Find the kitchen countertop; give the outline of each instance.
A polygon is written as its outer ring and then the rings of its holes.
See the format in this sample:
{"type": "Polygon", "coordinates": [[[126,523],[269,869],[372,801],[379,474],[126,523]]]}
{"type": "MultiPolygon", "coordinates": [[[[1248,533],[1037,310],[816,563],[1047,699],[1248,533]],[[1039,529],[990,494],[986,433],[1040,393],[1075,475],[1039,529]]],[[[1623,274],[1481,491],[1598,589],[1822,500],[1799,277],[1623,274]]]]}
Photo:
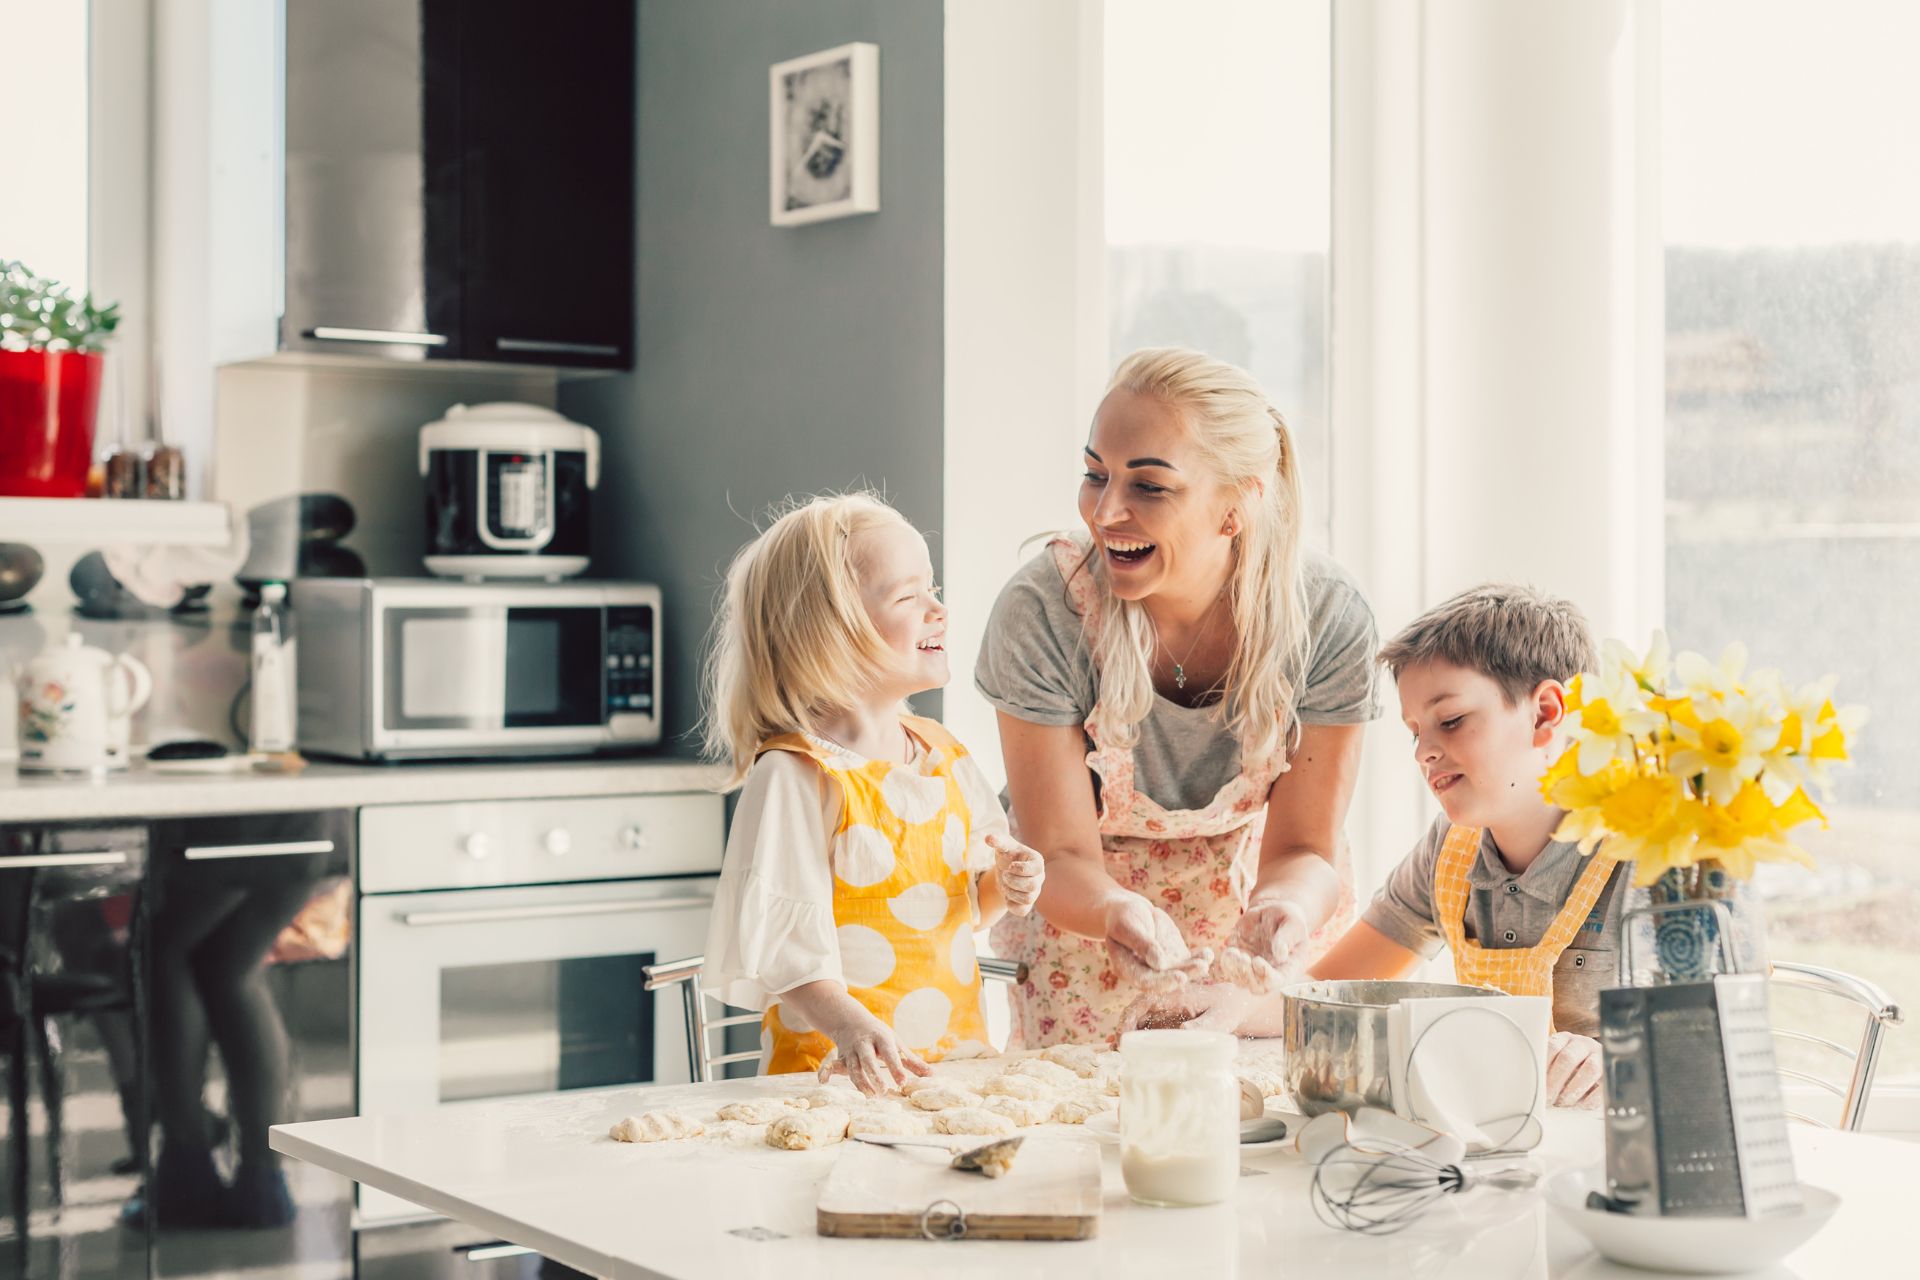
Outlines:
{"type": "Polygon", "coordinates": [[[294,811],[390,804],[674,793],[706,790],[725,775],[723,770],[687,758],[663,757],[586,758],[511,762],[446,762],[381,765],[314,761],[299,773],[182,773],[153,771],[142,765],[99,779],[18,773],[11,765],[0,765],[0,823],[86,821],[294,811]]]}
{"type": "MultiPolygon", "coordinates": [[[[1097,1238],[1077,1244],[826,1239],[815,1233],[817,1190],[839,1151],[784,1152],[700,1141],[633,1145],[608,1140],[607,1128],[622,1117],[657,1106],[713,1107],[741,1098],[792,1093],[810,1079],[775,1076],[710,1084],[628,1088],[454,1104],[404,1115],[319,1121],[275,1127],[273,1148],[392,1193],[593,1274],[618,1280],[707,1277],[841,1280],[861,1276],[1032,1278],[1226,1276],[1342,1277],[1387,1275],[1492,1280],[1636,1278],[1660,1274],[1607,1264],[1535,1194],[1480,1190],[1450,1200],[1400,1235],[1358,1236],[1319,1223],[1308,1200],[1309,1173],[1298,1156],[1283,1150],[1245,1153],[1237,1195],[1229,1205],[1173,1210],[1136,1206],[1125,1196],[1115,1147],[1103,1147],[1103,1214],[1097,1238]]],[[[1771,1276],[1898,1275],[1911,1251],[1911,1189],[1920,1182],[1920,1144],[1791,1125],[1800,1177],[1843,1197],[1838,1215],[1771,1276]]],[[[1602,1137],[1598,1112],[1552,1111],[1537,1160],[1548,1173],[1601,1160],[1602,1137]]]]}

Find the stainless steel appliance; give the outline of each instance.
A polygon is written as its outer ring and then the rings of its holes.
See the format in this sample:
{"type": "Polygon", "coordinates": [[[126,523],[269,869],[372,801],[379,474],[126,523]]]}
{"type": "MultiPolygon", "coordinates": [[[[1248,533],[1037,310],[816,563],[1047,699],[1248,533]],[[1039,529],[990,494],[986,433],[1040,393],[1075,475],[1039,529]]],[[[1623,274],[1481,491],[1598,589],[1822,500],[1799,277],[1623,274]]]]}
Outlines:
{"type": "Polygon", "coordinates": [[[441,419],[420,428],[419,467],[426,484],[427,553],[424,564],[431,574],[472,579],[503,578],[561,579],[583,573],[590,563],[591,493],[599,479],[599,447],[596,432],[537,405],[494,403],[475,406],[456,405],[441,419]]]}
{"type": "MultiPolygon", "coordinates": [[[[723,841],[723,802],[716,794],[685,794],[367,807],[361,811],[357,1086],[360,1114],[375,1115],[456,1101],[687,1079],[686,1033],[678,1002],[646,992],[640,969],[653,962],[698,953],[703,944],[723,841]]],[[[358,1216],[361,1226],[393,1225],[422,1217],[424,1211],[392,1196],[361,1188],[358,1216]]]]}
{"type": "Polygon", "coordinates": [[[369,760],[447,757],[584,754],[652,745],[661,739],[660,593],[657,587],[635,583],[458,582],[440,579],[297,579],[292,602],[300,626],[299,742],[303,751],[369,760]]]}

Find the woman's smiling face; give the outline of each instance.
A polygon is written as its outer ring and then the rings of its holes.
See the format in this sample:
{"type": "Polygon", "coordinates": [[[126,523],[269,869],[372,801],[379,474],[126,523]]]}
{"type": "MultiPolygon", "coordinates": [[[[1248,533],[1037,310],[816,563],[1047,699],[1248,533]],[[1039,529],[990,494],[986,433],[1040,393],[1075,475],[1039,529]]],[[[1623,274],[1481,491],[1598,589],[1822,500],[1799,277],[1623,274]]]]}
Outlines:
{"type": "Polygon", "coordinates": [[[1140,600],[1158,594],[1185,596],[1215,593],[1231,567],[1236,495],[1213,476],[1193,443],[1180,411],[1156,398],[1117,389],[1106,397],[1096,414],[1084,456],[1086,475],[1080,490],[1079,512],[1105,565],[1113,593],[1121,599],[1140,600]]]}

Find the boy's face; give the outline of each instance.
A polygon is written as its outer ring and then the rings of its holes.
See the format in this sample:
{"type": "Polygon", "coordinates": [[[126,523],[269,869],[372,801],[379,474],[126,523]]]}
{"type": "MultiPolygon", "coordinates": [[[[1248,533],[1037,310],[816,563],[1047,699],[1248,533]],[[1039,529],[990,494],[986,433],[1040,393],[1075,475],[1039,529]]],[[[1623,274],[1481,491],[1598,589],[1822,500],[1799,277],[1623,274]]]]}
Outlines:
{"type": "Polygon", "coordinates": [[[1486,826],[1546,805],[1538,790],[1554,728],[1564,716],[1564,688],[1556,681],[1544,681],[1529,698],[1511,704],[1495,681],[1481,672],[1438,659],[1402,668],[1397,681],[1403,720],[1414,737],[1414,761],[1451,822],[1463,826],[1486,826]]]}
{"type": "Polygon", "coordinates": [[[903,520],[863,531],[854,537],[850,550],[866,611],[893,659],[894,668],[882,678],[889,682],[885,695],[902,697],[946,685],[950,677],[946,649],[947,609],[940,600],[925,539],[903,520]]]}

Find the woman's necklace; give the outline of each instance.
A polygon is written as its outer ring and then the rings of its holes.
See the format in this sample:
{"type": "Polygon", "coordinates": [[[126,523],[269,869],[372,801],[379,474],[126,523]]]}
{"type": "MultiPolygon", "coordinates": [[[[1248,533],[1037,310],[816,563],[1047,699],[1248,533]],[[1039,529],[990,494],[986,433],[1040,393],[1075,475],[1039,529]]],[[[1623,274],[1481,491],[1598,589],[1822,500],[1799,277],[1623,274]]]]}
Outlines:
{"type": "MultiPolygon", "coordinates": [[[[1186,678],[1184,666],[1208,631],[1210,622],[1225,594],[1224,590],[1216,599],[1203,618],[1195,637],[1184,656],[1174,661],[1174,681],[1177,689],[1185,690],[1186,678]]],[[[1165,651],[1167,648],[1160,636],[1157,625],[1148,612],[1149,623],[1154,632],[1157,645],[1165,651]]]]}

